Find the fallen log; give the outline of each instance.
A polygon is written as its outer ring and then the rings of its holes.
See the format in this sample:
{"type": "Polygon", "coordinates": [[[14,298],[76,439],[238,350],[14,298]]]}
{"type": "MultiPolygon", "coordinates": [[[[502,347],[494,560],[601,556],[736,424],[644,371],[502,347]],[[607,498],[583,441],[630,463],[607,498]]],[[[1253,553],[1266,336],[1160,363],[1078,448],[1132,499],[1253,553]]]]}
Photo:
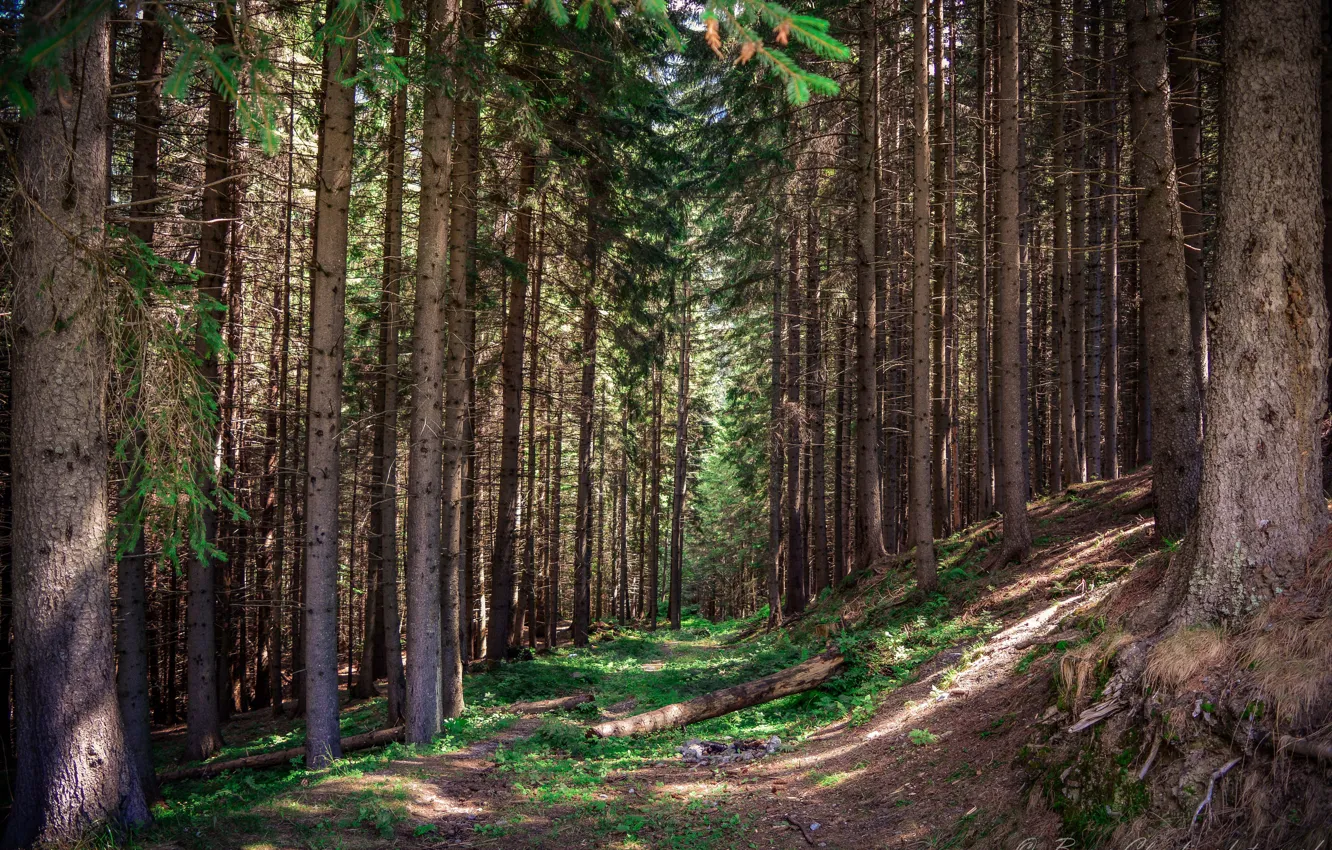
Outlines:
{"type": "Polygon", "coordinates": [[[831,651],[812,658],[798,665],[743,684],[716,691],[689,701],[670,705],[624,719],[605,722],[591,727],[587,734],[600,738],[621,737],[648,733],[698,722],[815,688],[838,674],[846,664],[840,653],[831,651]]]}
{"type": "MultiPolygon", "coordinates": [[[[304,745],[297,747],[173,770],[158,772],[159,782],[168,782],[207,778],[231,770],[280,767],[304,756],[305,749],[304,745]]],[[[343,754],[389,744],[403,739],[404,727],[398,726],[343,738],[340,743],[343,754]]]]}
{"type": "Polygon", "coordinates": [[[594,700],[593,694],[581,693],[568,696],[544,700],[515,703],[508,707],[508,711],[522,715],[536,715],[561,710],[569,710],[594,700]]]}
{"type": "MultiPolygon", "coordinates": [[[[283,766],[303,757],[306,749],[302,746],[161,772],[157,774],[159,782],[167,782],[208,778],[231,770],[271,768],[283,766]]],[[[404,739],[404,727],[398,726],[342,738],[341,745],[343,754],[387,745],[404,739]]],[[[582,693],[569,696],[540,701],[517,703],[507,707],[508,711],[522,715],[535,715],[560,710],[566,710],[593,700],[592,694],[582,693]]]]}

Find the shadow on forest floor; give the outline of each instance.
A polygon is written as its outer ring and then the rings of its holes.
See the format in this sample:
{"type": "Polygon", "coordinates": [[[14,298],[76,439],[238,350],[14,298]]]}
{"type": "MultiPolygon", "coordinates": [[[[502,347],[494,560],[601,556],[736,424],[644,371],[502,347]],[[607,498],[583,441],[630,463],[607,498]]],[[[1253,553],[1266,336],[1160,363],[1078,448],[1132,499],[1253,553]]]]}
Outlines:
{"type": "MultiPolygon", "coordinates": [[[[170,784],[153,826],[136,837],[136,846],[153,848],[566,847],[642,848],[999,846],[1058,833],[1059,821],[1049,810],[1028,811],[1021,751],[1036,726],[1056,712],[1052,670],[1062,652],[1091,638],[1098,627],[1077,618],[1152,549],[1149,478],[1142,472],[1114,482],[1086,485],[1030,505],[1037,548],[1028,562],[1002,574],[978,575],[987,544],[998,540],[995,523],[978,524],[939,544],[941,593],[922,599],[903,565],[887,564],[827,593],[789,629],[767,633],[752,620],[713,624],[692,616],[680,631],[608,630],[582,651],[567,647],[466,677],[468,709],[427,749],[399,745],[351,755],[327,770],[240,771],[208,780],[170,784]],[[821,688],[675,731],[632,740],[588,740],[583,729],[594,718],[635,713],[771,673],[823,649],[831,640],[852,660],[848,672],[821,688]],[[767,738],[776,734],[784,742],[780,753],[751,762],[705,766],[683,762],[677,750],[686,739],[767,738]],[[597,699],[566,715],[518,719],[504,705],[588,690],[597,699]]],[[[226,725],[227,756],[300,744],[300,723],[265,714],[241,717],[226,725]]],[[[382,715],[382,701],[373,699],[344,709],[344,735],[375,727],[382,715]]],[[[155,741],[163,768],[178,757],[182,730],[155,741]]]]}

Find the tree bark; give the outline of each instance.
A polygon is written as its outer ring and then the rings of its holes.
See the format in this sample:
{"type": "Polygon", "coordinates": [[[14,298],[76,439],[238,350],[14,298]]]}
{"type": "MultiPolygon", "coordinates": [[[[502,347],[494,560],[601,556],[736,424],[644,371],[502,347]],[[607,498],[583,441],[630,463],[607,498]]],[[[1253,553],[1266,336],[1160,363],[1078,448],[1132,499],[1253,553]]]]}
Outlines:
{"type": "Polygon", "coordinates": [[[682,283],[682,295],[679,306],[681,319],[679,364],[676,406],[676,418],[672,499],[671,551],[668,612],[671,628],[678,630],[681,626],[683,583],[684,514],[686,491],[690,373],[690,333],[689,282],[687,276],[682,283]]]}
{"type": "Polygon", "coordinates": [[[930,592],[937,587],[936,567],[933,543],[933,504],[930,431],[930,334],[931,330],[930,205],[930,158],[927,0],[916,0],[913,21],[913,41],[915,86],[914,97],[913,279],[911,468],[909,476],[911,544],[915,546],[916,584],[921,591],[930,592]]]}
{"type": "MultiPolygon", "coordinates": [[[[409,440],[407,543],[407,597],[406,742],[414,744],[427,743],[439,732],[442,706],[441,652],[441,570],[442,450],[445,350],[444,314],[447,274],[446,230],[449,218],[450,137],[454,103],[442,81],[434,78],[424,94],[416,293],[414,297],[413,354],[413,395],[409,440]]],[[[457,15],[457,0],[428,0],[425,39],[432,53],[452,55],[451,31],[457,15]]]]}
{"type": "Polygon", "coordinates": [[[646,734],[699,722],[783,697],[811,690],[837,675],[845,667],[845,660],[840,653],[833,651],[812,658],[798,665],[743,684],[716,691],[683,703],[674,704],[628,718],[601,723],[590,728],[587,734],[600,738],[623,737],[646,734]]]}
{"type": "Polygon", "coordinates": [[[857,342],[856,433],[856,490],[855,565],[857,570],[863,570],[887,554],[884,542],[881,487],[878,451],[879,432],[875,325],[876,309],[875,264],[878,252],[874,210],[875,188],[874,156],[877,143],[877,124],[874,81],[878,52],[874,8],[870,0],[862,0],[859,11],[861,55],[858,65],[859,88],[856,181],[856,331],[857,342]]]}
{"type": "MultiPolygon", "coordinates": [[[[378,578],[378,622],[386,665],[386,728],[403,724],[407,685],[402,659],[401,620],[399,611],[397,478],[400,291],[403,274],[403,196],[406,144],[407,90],[404,85],[395,92],[390,117],[387,159],[387,183],[385,216],[383,284],[379,310],[379,370],[375,392],[375,414],[368,551],[371,571],[378,578]]],[[[404,62],[410,51],[411,5],[404,4],[402,17],[394,26],[394,56],[404,62]]],[[[371,658],[371,677],[376,659],[371,658]]]]}
{"type": "Polygon", "coordinates": [[[767,555],[767,578],[766,582],[769,613],[768,624],[770,628],[780,624],[782,616],[779,577],[783,551],[782,485],[784,478],[784,461],[782,427],[784,390],[783,371],[783,356],[782,269],[781,258],[782,250],[779,245],[774,251],[771,350],[770,416],[768,434],[769,461],[768,478],[769,526],[769,543],[767,555]]]}
{"type": "Polygon", "coordinates": [[[591,178],[586,206],[586,240],[584,248],[584,285],[582,295],[582,372],[578,410],[580,427],[578,457],[573,614],[573,641],[576,646],[586,646],[589,638],[591,611],[592,511],[592,467],[597,335],[597,308],[595,293],[599,254],[597,243],[597,223],[600,186],[599,178],[595,175],[591,178]]]}
{"type": "Polygon", "coordinates": [[[806,249],[806,311],[807,315],[806,356],[808,361],[806,375],[806,394],[809,416],[810,474],[810,522],[812,542],[812,563],[809,576],[812,595],[816,595],[829,585],[829,576],[826,495],[826,456],[825,452],[826,424],[825,408],[826,382],[822,337],[822,323],[819,213],[816,190],[807,214],[806,249]]]}
{"type": "Polygon", "coordinates": [[[1153,488],[1156,504],[1156,533],[1161,539],[1179,540],[1187,529],[1198,499],[1201,426],[1200,388],[1189,327],[1189,303],[1168,100],[1167,45],[1161,0],[1130,0],[1127,21],[1130,100],[1133,124],[1135,184],[1140,187],[1138,198],[1139,247],[1138,252],[1143,319],[1147,340],[1148,371],[1152,385],[1165,390],[1151,394],[1152,425],[1153,488]]]}
{"type": "MultiPolygon", "coordinates": [[[[11,785],[15,794],[2,846],[80,841],[90,826],[106,820],[136,825],[149,817],[117,706],[112,642],[113,625],[106,549],[108,465],[105,400],[110,361],[104,327],[108,297],[98,270],[105,246],[109,75],[108,25],[100,15],[63,46],[57,63],[36,65],[28,76],[35,109],[21,124],[15,152],[16,180],[27,200],[17,205],[14,223],[13,289],[13,607],[17,764],[11,785]]],[[[25,6],[26,24],[36,31],[58,27],[77,11],[43,0],[25,6]]]]}
{"type": "MultiPolygon", "coordinates": [[[[131,540],[130,550],[119,552],[117,583],[118,604],[117,635],[117,695],[125,731],[125,745],[141,783],[145,800],[152,804],[159,796],[151,752],[149,675],[150,671],[146,569],[146,543],[140,510],[135,510],[135,516],[127,518],[119,532],[120,546],[131,540]]],[[[128,226],[131,234],[151,250],[154,243],[161,104],[164,33],[155,9],[144,9],[140,31],[139,60],[135,91],[135,124],[132,161],[132,199],[135,217],[128,226]]],[[[132,456],[127,464],[129,471],[123,493],[129,505],[139,501],[142,479],[137,457],[132,456]]],[[[142,434],[134,434],[131,450],[137,454],[142,434]]],[[[0,742],[7,749],[7,735],[0,742]]]]}
{"type": "Polygon", "coordinates": [[[807,555],[801,457],[804,449],[803,429],[804,411],[801,405],[801,365],[800,348],[802,317],[801,293],[798,271],[798,218],[793,215],[787,239],[788,248],[786,325],[787,335],[785,420],[786,434],[784,444],[786,455],[786,553],[784,617],[799,613],[806,608],[805,585],[807,555]]]}
{"type": "Polygon", "coordinates": [[[932,229],[931,267],[933,283],[931,341],[932,355],[931,436],[932,458],[931,467],[933,494],[933,535],[939,538],[947,536],[951,511],[947,484],[949,415],[947,378],[948,352],[946,342],[949,329],[947,286],[947,269],[948,231],[945,211],[948,180],[945,110],[946,71],[943,59],[944,24],[942,0],[931,0],[934,31],[932,50],[934,91],[932,101],[933,114],[931,126],[933,134],[932,158],[931,213],[934,218],[932,229]]]}
{"type": "Polygon", "coordinates": [[[976,349],[976,444],[977,518],[987,517],[993,511],[995,494],[993,470],[990,391],[991,352],[990,347],[990,313],[989,242],[990,206],[988,161],[990,108],[989,76],[990,56],[987,0],[980,0],[977,40],[978,68],[978,113],[980,120],[977,135],[976,162],[978,187],[977,206],[977,249],[979,256],[977,272],[976,349]]]}
{"type": "MultiPolygon", "coordinates": [[[[447,334],[446,381],[443,440],[441,602],[441,719],[458,717],[464,709],[462,682],[463,660],[461,625],[468,527],[463,514],[465,485],[463,479],[467,450],[466,422],[469,392],[468,373],[470,325],[469,306],[469,281],[473,247],[468,220],[476,204],[472,154],[478,142],[479,115],[477,102],[471,92],[456,105],[454,123],[454,148],[451,173],[452,193],[449,224],[449,285],[446,310],[447,334]]],[[[470,85],[457,73],[453,82],[459,89],[470,85]]],[[[492,611],[491,630],[500,628],[498,616],[492,611]]],[[[464,29],[471,29],[464,16],[464,29]]]]}
{"type": "Polygon", "coordinates": [[[660,566],[659,561],[661,544],[660,523],[660,492],[662,457],[662,401],[663,393],[661,363],[653,363],[653,406],[651,494],[650,499],[649,568],[649,624],[652,631],[657,628],[660,592],[659,585],[660,566]]]}
{"type": "MultiPolygon", "coordinates": [[[[222,566],[215,554],[217,539],[217,452],[199,461],[195,487],[208,498],[200,509],[204,552],[193,549],[187,557],[186,573],[189,592],[187,608],[187,728],[186,759],[203,759],[221,747],[215,628],[216,606],[216,577],[222,566]]],[[[196,333],[196,355],[199,359],[200,380],[214,397],[220,389],[218,352],[212,342],[224,320],[222,294],[230,229],[230,145],[231,101],[215,87],[209,93],[208,123],[205,133],[205,158],[198,272],[202,314],[207,314],[196,333]]],[[[213,34],[215,49],[228,51],[233,41],[231,0],[215,3],[213,34]]],[[[215,445],[222,437],[216,426],[212,435],[215,445]]]]}
{"type": "Polygon", "coordinates": [[[1189,322],[1199,386],[1206,387],[1208,373],[1206,288],[1203,273],[1203,179],[1201,155],[1202,117],[1197,37],[1197,0],[1166,0],[1166,14],[1168,19],[1170,98],[1170,114],[1178,182],[1182,234],[1185,248],[1185,273],[1189,302],[1189,322]]]}
{"type": "Polygon", "coordinates": [[[1183,551],[1175,564],[1178,623],[1240,618],[1305,574],[1309,551],[1328,523],[1321,485],[1319,422],[1325,410],[1329,318],[1320,279],[1324,235],[1320,221],[1319,136],[1319,4],[1314,0],[1237,0],[1227,5],[1224,25],[1221,187],[1211,364],[1198,512],[1183,551]]]}
{"type": "Polygon", "coordinates": [[[325,46],[321,145],[316,196],[313,275],[311,285],[305,507],[306,514],[304,653],[305,670],[306,764],[319,768],[340,757],[337,640],[337,612],[339,549],[339,462],[347,268],[348,225],[354,143],[355,86],[348,82],[355,77],[357,59],[356,22],[339,15],[330,3],[325,46]]]}
{"type": "Polygon", "coordinates": [[[1020,297],[1019,181],[1018,130],[1019,82],[1019,12],[1017,0],[1000,0],[998,15],[999,59],[998,72],[999,94],[997,100],[999,123],[998,179],[996,205],[1000,267],[998,299],[1000,402],[996,405],[1002,488],[999,493],[999,507],[1003,516],[1003,541],[996,564],[1025,559],[1032,543],[1026,508],[1026,483],[1023,454],[1025,435],[1020,416],[1023,402],[1020,375],[1022,307],[1020,297]]]}
{"type": "MultiPolygon", "coordinates": [[[[524,145],[520,155],[519,179],[515,213],[513,262],[522,270],[512,270],[501,359],[501,372],[503,403],[500,470],[494,546],[491,562],[492,611],[493,623],[487,637],[487,656],[495,661],[503,658],[508,651],[516,534],[522,387],[522,364],[526,318],[526,297],[532,238],[532,217],[529,199],[535,180],[535,158],[530,145],[524,145]]],[[[530,587],[531,569],[525,569],[524,585],[530,587]]],[[[516,625],[519,631],[514,640],[521,640],[522,618],[516,625]]]]}

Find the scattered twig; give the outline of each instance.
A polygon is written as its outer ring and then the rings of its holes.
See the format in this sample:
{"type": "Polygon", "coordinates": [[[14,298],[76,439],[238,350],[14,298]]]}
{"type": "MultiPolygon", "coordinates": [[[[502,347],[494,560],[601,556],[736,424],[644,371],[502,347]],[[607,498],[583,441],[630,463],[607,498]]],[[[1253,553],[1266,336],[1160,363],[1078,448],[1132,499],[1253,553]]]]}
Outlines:
{"type": "Polygon", "coordinates": [[[1066,731],[1073,733],[1081,731],[1116,713],[1125,707],[1125,703],[1117,697],[1115,697],[1092,706],[1081,713],[1076,723],[1066,731]]]}
{"type": "Polygon", "coordinates": [[[784,817],[786,821],[797,828],[806,842],[811,846],[817,846],[815,841],[809,833],[806,827],[796,820],[793,816],[788,814],[784,817]]]}
{"type": "Polygon", "coordinates": [[[1206,808],[1212,801],[1215,788],[1217,781],[1224,777],[1231,769],[1242,760],[1237,757],[1228,762],[1212,774],[1209,783],[1206,795],[1196,810],[1190,825],[1196,824],[1198,819],[1206,808]]]}
{"type": "Polygon", "coordinates": [[[1154,737],[1152,746],[1148,756],[1138,775],[1138,781],[1140,782],[1144,780],[1159,752],[1161,741],[1161,737],[1159,734],[1154,737]]]}

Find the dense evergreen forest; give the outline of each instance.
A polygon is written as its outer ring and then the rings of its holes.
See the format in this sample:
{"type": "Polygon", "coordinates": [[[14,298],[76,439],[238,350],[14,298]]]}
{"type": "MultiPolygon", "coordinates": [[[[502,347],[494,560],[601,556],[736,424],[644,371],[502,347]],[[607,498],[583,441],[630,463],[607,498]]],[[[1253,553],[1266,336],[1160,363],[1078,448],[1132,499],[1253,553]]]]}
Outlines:
{"type": "Polygon", "coordinates": [[[1323,846],[1332,824],[1332,552],[1327,503],[1332,154],[1332,5],[1323,0],[771,0],[525,0],[5,0],[0,9],[0,742],[2,846],[286,847],[1323,846]]]}

